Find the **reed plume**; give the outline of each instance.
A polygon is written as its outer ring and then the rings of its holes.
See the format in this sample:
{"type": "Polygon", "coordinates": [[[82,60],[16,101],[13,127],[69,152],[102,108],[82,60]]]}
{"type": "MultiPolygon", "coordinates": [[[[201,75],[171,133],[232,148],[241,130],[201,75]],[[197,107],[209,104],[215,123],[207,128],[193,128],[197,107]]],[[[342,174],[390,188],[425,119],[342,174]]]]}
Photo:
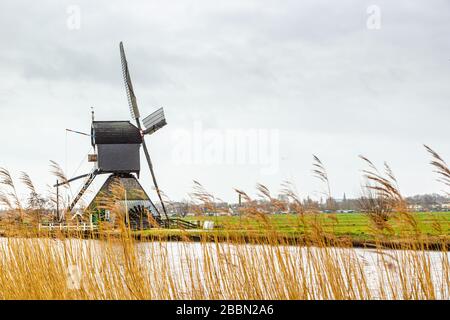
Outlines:
{"type": "MultiPolygon", "coordinates": [[[[448,188],[450,188],[450,170],[448,166],[441,156],[427,145],[424,145],[425,149],[431,154],[432,158],[432,159],[430,163],[434,168],[434,172],[438,174],[438,176],[437,181],[438,181],[442,183],[448,188]]],[[[446,191],[446,195],[450,195],[450,191],[446,191]]]]}
{"type": "Polygon", "coordinates": [[[52,160],[50,160],[50,172],[57,178],[59,183],[63,183],[63,187],[68,189],[70,187],[68,183],[68,179],[66,175],[63,170],[58,163],[52,160]]]}
{"type": "Polygon", "coordinates": [[[19,218],[20,222],[23,222],[25,217],[25,212],[24,210],[17,192],[16,187],[9,171],[4,168],[0,168],[0,184],[10,190],[2,194],[2,198],[4,203],[10,207],[14,207],[13,209],[17,210],[19,214],[19,218]],[[12,201],[4,199],[10,197],[12,201]]]}
{"type": "Polygon", "coordinates": [[[289,203],[289,207],[291,211],[296,213],[302,215],[305,213],[305,209],[303,204],[298,194],[295,190],[295,187],[293,183],[289,181],[284,181],[281,186],[282,187],[281,194],[285,195],[292,203],[289,203]]]}
{"type": "Polygon", "coordinates": [[[324,183],[326,187],[326,191],[322,193],[327,197],[326,201],[327,209],[331,210],[335,210],[336,209],[336,205],[334,200],[333,199],[331,191],[330,182],[329,180],[327,171],[324,165],[320,159],[315,155],[313,155],[313,167],[312,171],[314,176],[324,183]]]}

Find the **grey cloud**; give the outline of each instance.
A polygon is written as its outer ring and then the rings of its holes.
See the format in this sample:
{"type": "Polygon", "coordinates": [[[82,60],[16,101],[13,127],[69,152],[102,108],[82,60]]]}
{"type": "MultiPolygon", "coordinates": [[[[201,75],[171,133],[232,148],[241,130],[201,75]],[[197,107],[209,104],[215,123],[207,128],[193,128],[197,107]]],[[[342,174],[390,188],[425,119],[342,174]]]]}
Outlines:
{"type": "MultiPolygon", "coordinates": [[[[119,41],[124,40],[137,97],[144,115],[158,106],[165,106],[169,125],[150,141],[163,188],[176,198],[182,198],[191,179],[197,179],[212,187],[223,198],[233,198],[232,187],[250,187],[265,178],[273,188],[290,173],[304,186],[315,185],[309,174],[310,153],[320,153],[339,178],[335,183],[336,194],[358,189],[358,165],[354,158],[358,153],[368,153],[379,159],[393,159],[394,163],[408,162],[409,166],[398,166],[399,176],[408,178],[419,168],[426,171],[426,160],[409,156],[415,147],[420,154],[421,143],[434,144],[444,157],[449,157],[448,130],[450,91],[449,1],[439,0],[430,5],[421,1],[310,1],[229,1],[225,2],[199,1],[136,1],[132,3],[117,1],[2,1],[0,5],[0,36],[2,40],[0,55],[0,125],[2,132],[11,132],[27,143],[23,148],[14,147],[5,136],[0,136],[1,147],[12,152],[0,158],[0,165],[16,170],[27,170],[44,184],[49,178],[47,173],[39,171],[50,158],[64,162],[65,127],[88,129],[90,107],[95,106],[99,118],[128,118],[118,48],[119,41]],[[281,131],[281,155],[290,155],[279,174],[272,177],[260,177],[256,168],[226,167],[172,166],[170,136],[178,128],[191,128],[195,120],[203,121],[205,127],[221,130],[229,128],[275,128],[281,131]],[[382,28],[373,32],[366,28],[366,7],[376,3],[382,10],[382,28]],[[67,5],[81,6],[81,30],[71,31],[66,28],[67,5]],[[26,159],[30,150],[39,155],[31,162],[26,159]],[[31,137],[24,128],[34,131],[31,137]],[[20,119],[15,124],[9,119],[20,119]]],[[[69,169],[74,170],[86,148],[83,140],[70,139],[69,169]]],[[[404,191],[410,193],[436,191],[424,172],[417,184],[412,184],[404,191]]]]}

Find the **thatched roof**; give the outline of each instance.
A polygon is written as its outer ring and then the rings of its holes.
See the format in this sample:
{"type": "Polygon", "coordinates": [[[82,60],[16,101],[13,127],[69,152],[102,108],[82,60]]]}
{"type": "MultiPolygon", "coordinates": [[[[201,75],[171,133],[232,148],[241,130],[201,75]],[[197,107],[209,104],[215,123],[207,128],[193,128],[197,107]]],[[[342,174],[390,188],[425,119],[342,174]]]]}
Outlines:
{"type": "Polygon", "coordinates": [[[110,175],[99,191],[87,207],[87,210],[94,211],[99,207],[104,206],[105,203],[109,201],[114,201],[123,205],[125,201],[129,209],[137,205],[143,206],[149,210],[155,215],[158,215],[158,212],[150,198],[138,181],[133,175],[120,176],[110,175]]]}

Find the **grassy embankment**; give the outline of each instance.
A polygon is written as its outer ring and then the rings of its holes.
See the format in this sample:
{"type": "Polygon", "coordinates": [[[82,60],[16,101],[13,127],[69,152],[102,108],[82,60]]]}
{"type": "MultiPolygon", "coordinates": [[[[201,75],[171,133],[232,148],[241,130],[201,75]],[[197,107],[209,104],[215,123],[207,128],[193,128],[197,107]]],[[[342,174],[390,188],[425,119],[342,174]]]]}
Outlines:
{"type": "MultiPolygon", "coordinates": [[[[340,214],[315,214],[302,217],[293,214],[269,215],[266,220],[258,217],[220,216],[216,217],[206,216],[186,217],[187,221],[213,221],[218,228],[214,230],[207,230],[195,229],[191,230],[169,229],[155,229],[135,232],[137,235],[144,236],[187,237],[193,239],[200,238],[209,234],[219,239],[234,236],[263,236],[267,231],[271,231],[277,236],[284,239],[299,240],[304,237],[308,227],[315,221],[319,222],[324,232],[340,240],[346,239],[356,245],[372,244],[375,240],[375,235],[372,229],[371,222],[368,216],[362,213],[340,214]]],[[[420,234],[427,236],[430,243],[439,242],[450,237],[450,212],[428,212],[411,214],[417,219],[420,234]]],[[[401,241],[404,235],[402,220],[392,219],[391,223],[393,232],[385,235],[385,241],[401,241]]]]}

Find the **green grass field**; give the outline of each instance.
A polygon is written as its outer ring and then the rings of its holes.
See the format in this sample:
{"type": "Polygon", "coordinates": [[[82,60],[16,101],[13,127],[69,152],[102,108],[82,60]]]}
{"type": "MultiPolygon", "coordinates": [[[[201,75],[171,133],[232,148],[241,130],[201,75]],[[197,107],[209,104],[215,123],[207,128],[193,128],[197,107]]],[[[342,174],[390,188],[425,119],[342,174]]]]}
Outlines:
{"type": "MultiPolygon", "coordinates": [[[[207,234],[211,234],[221,237],[226,237],[234,235],[239,235],[243,236],[252,235],[262,235],[266,233],[268,229],[273,231],[279,236],[293,239],[302,237],[305,233],[305,229],[304,225],[311,225],[314,219],[318,219],[323,229],[323,231],[339,238],[347,238],[355,244],[360,244],[373,242],[374,238],[374,234],[368,217],[362,213],[340,214],[331,214],[305,215],[305,223],[303,224],[299,216],[293,214],[271,215],[267,215],[264,219],[255,217],[243,216],[203,216],[187,217],[184,219],[192,222],[209,220],[214,222],[216,227],[220,227],[209,231],[198,229],[191,230],[169,229],[154,229],[138,232],[137,233],[146,236],[167,236],[195,238],[207,234]]],[[[450,212],[432,212],[428,213],[412,213],[418,222],[418,227],[421,233],[436,239],[450,236],[450,212]]],[[[386,240],[391,241],[399,240],[406,235],[400,221],[393,217],[390,222],[395,234],[389,236],[386,240]]]]}
{"type": "MultiPolygon", "coordinates": [[[[257,231],[267,227],[269,225],[274,228],[279,232],[287,235],[292,234],[298,234],[303,232],[303,227],[297,215],[289,214],[267,216],[268,224],[254,217],[224,216],[196,217],[188,217],[187,220],[209,220],[214,221],[216,225],[222,226],[224,230],[231,231],[257,231]]],[[[341,213],[337,214],[320,214],[318,217],[325,231],[335,234],[337,236],[348,236],[354,238],[366,238],[370,236],[371,232],[370,222],[368,217],[361,213],[352,213],[348,214],[341,213]]],[[[450,235],[450,212],[432,212],[428,213],[413,213],[417,219],[421,232],[430,235],[450,235]]],[[[401,223],[394,218],[390,222],[397,233],[401,228],[401,223]]],[[[306,221],[314,219],[314,216],[306,215],[306,221]]]]}
{"type": "MultiPolygon", "coordinates": [[[[335,214],[322,214],[318,215],[325,228],[338,234],[363,234],[368,232],[370,227],[369,219],[364,213],[339,213],[335,214]]],[[[201,216],[199,217],[187,217],[187,220],[210,220],[227,228],[236,229],[258,229],[263,225],[259,220],[251,217],[227,216],[222,216],[216,217],[212,216],[208,217],[201,216]]],[[[448,235],[450,226],[450,212],[420,212],[413,215],[418,218],[421,230],[426,233],[433,233],[432,225],[436,222],[440,222],[448,235]]],[[[278,215],[267,215],[269,221],[280,231],[284,231],[288,232],[297,230],[299,226],[299,220],[297,215],[289,214],[280,214],[278,215]]],[[[306,215],[306,219],[313,219],[313,216],[306,215]]],[[[392,224],[396,227],[396,220],[392,219],[392,224]]]]}

